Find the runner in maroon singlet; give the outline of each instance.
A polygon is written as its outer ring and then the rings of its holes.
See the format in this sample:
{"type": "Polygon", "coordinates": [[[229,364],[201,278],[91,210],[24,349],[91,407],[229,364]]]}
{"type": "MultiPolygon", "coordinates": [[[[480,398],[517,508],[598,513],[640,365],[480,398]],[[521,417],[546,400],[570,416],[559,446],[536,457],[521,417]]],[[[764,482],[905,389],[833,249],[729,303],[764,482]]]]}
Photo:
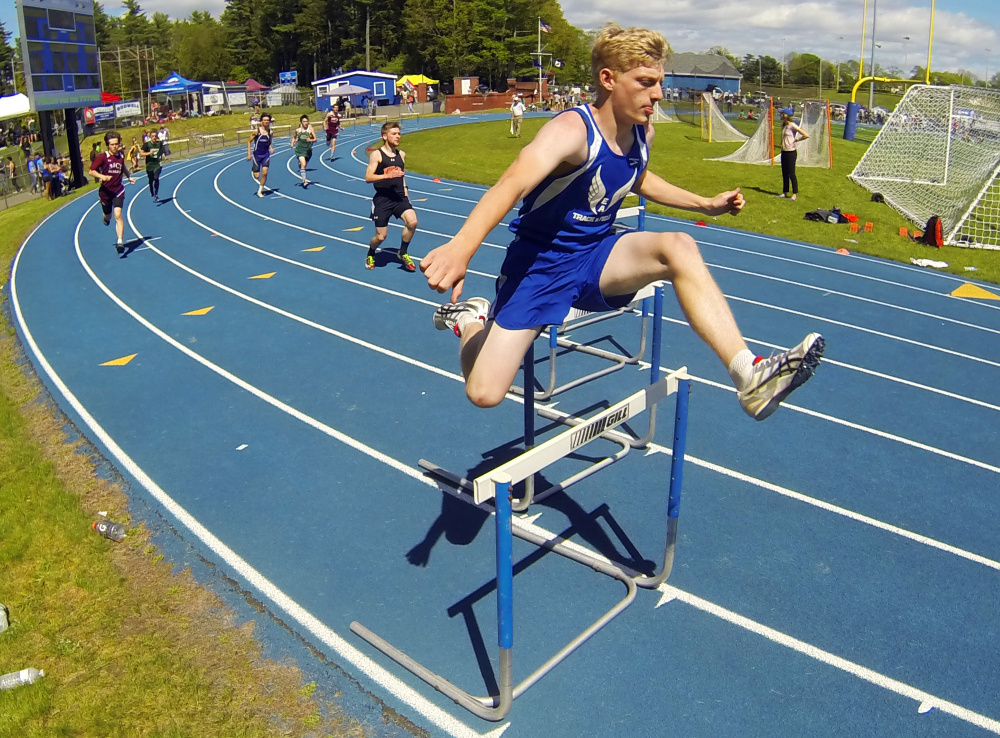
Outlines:
{"type": "Polygon", "coordinates": [[[101,182],[98,192],[103,211],[103,221],[106,226],[110,223],[112,212],[115,219],[117,237],[116,250],[120,255],[124,250],[123,240],[124,226],[122,211],[124,196],[123,176],[127,178],[131,184],[136,184],[128,170],[121,145],[121,138],[117,131],[109,131],[104,138],[107,149],[96,156],[91,166],[90,175],[101,182]]]}
{"type": "Polygon", "coordinates": [[[332,104],[325,117],[324,123],[324,127],[326,134],[326,141],[330,148],[330,161],[333,161],[340,125],[340,117],[337,111],[336,105],[332,104]]]}

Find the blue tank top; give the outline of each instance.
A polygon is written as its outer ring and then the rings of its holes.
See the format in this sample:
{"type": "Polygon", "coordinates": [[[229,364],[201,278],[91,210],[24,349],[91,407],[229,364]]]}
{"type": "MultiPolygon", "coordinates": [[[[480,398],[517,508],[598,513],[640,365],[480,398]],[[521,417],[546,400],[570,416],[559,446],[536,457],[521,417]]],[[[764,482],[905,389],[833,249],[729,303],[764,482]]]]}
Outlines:
{"type": "Polygon", "coordinates": [[[261,160],[269,158],[270,154],[269,150],[271,141],[271,137],[269,133],[264,132],[263,128],[260,128],[254,140],[253,151],[254,158],[261,160]]]}
{"type": "Polygon", "coordinates": [[[519,237],[539,245],[551,244],[558,250],[571,251],[586,248],[609,235],[621,202],[642,175],[648,163],[648,148],[645,137],[645,127],[633,125],[634,144],[624,156],[614,153],[604,139],[587,104],[571,109],[583,118],[587,128],[588,148],[587,160],[575,170],[560,176],[549,175],[525,197],[517,217],[508,228],[519,237]]]}

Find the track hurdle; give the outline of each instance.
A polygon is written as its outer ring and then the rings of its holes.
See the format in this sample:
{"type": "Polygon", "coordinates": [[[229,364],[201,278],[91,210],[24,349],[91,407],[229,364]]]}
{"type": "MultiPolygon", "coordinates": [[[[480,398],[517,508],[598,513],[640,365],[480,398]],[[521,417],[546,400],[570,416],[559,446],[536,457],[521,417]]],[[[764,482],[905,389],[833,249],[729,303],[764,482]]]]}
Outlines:
{"type": "MultiPolygon", "coordinates": [[[[685,368],[681,368],[595,416],[584,420],[560,434],[476,479],[472,484],[476,504],[494,501],[496,538],[497,623],[499,658],[498,694],[483,697],[472,695],[421,664],[356,621],[351,624],[351,630],[425,682],[477,716],[490,721],[501,721],[511,710],[513,701],[629,606],[635,599],[638,587],[655,588],[669,577],[673,563],[683,474],[690,380],[685,368]],[[609,562],[605,558],[569,545],[561,537],[548,538],[513,524],[511,491],[514,484],[528,479],[555,462],[597,438],[605,437],[625,421],[649,409],[669,395],[676,395],[674,438],[669,484],[665,550],[662,571],[656,576],[637,575],[609,562]],[[514,535],[544,549],[557,553],[619,581],[626,587],[625,597],[578,635],[515,687],[513,680],[513,575],[512,539],[514,535]]],[[[652,373],[659,375],[658,363],[653,365],[652,373]]]]}

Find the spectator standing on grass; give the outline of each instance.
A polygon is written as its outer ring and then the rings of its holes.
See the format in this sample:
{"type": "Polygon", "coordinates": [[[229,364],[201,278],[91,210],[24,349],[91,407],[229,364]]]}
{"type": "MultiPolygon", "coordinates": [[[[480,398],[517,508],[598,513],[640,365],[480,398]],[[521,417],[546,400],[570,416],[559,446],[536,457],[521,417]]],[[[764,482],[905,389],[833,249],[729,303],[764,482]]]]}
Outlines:
{"type": "Polygon", "coordinates": [[[523,101],[519,96],[515,95],[510,108],[511,114],[511,135],[519,138],[521,135],[521,130],[525,108],[523,101]]]}
{"type": "Polygon", "coordinates": [[[17,179],[17,168],[12,156],[8,156],[6,166],[7,173],[11,183],[15,190],[19,193],[22,191],[17,179]]]}
{"type": "Polygon", "coordinates": [[[169,139],[169,131],[165,125],[161,125],[158,135],[158,139],[162,146],[162,158],[164,159],[170,156],[169,139]]]}
{"type": "MultiPolygon", "coordinates": [[[[94,143],[91,150],[89,154],[89,160],[91,165],[91,169],[93,168],[93,164],[100,152],[98,143],[94,143]]],[[[94,180],[95,183],[99,183],[100,181],[95,175],[94,180]]]]}
{"type": "Polygon", "coordinates": [[[783,198],[788,196],[789,189],[791,185],[791,199],[796,201],[798,192],[798,185],[796,173],[797,147],[797,142],[809,138],[808,134],[792,121],[793,108],[788,108],[781,111],[782,127],[781,144],[782,148],[780,156],[783,183],[782,194],[777,197],[783,198]]]}

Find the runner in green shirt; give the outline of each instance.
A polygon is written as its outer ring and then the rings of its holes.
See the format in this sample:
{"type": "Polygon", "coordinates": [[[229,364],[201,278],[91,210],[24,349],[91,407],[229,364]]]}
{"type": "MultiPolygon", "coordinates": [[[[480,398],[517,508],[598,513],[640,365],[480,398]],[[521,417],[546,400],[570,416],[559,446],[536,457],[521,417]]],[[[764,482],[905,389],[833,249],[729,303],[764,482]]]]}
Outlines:
{"type": "Polygon", "coordinates": [[[291,138],[291,145],[299,161],[301,179],[303,188],[305,188],[311,183],[306,177],[306,167],[312,155],[313,144],[317,141],[317,137],[310,123],[307,115],[302,115],[300,119],[300,126],[296,129],[291,138]]]}
{"type": "Polygon", "coordinates": [[[159,180],[162,164],[162,143],[159,139],[157,131],[153,130],[148,133],[148,138],[145,138],[139,155],[145,159],[145,166],[151,194],[155,202],[159,202],[158,194],[159,180]]]}

